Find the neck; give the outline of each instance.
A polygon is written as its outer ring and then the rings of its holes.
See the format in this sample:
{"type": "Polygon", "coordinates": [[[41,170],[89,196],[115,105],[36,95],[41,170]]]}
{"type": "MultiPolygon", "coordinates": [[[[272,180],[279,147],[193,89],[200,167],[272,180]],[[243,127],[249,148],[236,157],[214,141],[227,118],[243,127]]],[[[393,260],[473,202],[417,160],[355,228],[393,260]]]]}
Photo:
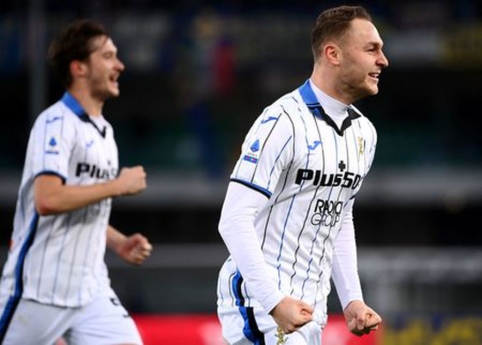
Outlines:
{"type": "Polygon", "coordinates": [[[73,87],[67,90],[80,104],[87,114],[87,115],[95,117],[100,116],[102,113],[103,105],[103,101],[96,99],[86,90],[81,89],[73,87]]]}
{"type": "Polygon", "coordinates": [[[347,105],[352,104],[355,100],[342,90],[337,83],[338,77],[333,73],[334,71],[330,69],[322,67],[322,66],[315,64],[312,74],[310,78],[314,85],[329,96],[342,103],[347,105]]]}

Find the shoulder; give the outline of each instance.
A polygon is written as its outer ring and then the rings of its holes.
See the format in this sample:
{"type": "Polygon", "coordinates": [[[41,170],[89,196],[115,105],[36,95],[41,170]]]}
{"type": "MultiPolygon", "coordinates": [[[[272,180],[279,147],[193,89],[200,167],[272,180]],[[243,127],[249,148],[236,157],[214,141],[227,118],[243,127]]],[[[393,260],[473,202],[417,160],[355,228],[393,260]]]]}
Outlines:
{"type": "Polygon", "coordinates": [[[77,116],[61,101],[58,101],[53,104],[41,112],[37,117],[33,125],[33,129],[42,131],[49,129],[59,131],[63,131],[75,128],[77,123],[79,120],[77,116]]]}
{"type": "Polygon", "coordinates": [[[36,119],[36,123],[43,123],[48,122],[50,123],[58,121],[66,121],[64,120],[71,121],[76,120],[77,116],[61,101],[57,101],[41,112],[36,119]]]}
{"type": "Polygon", "coordinates": [[[291,122],[295,122],[299,120],[305,112],[309,111],[308,110],[302,99],[300,94],[298,90],[294,90],[281,96],[270,105],[264,109],[262,116],[265,121],[270,118],[272,119],[277,118],[288,120],[291,122]]]}

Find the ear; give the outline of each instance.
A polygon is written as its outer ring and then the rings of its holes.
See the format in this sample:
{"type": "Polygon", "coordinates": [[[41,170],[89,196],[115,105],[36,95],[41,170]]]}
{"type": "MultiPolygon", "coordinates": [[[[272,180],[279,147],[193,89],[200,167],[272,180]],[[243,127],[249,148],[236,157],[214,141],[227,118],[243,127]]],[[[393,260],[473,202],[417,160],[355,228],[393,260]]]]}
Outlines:
{"type": "Polygon", "coordinates": [[[327,61],[329,61],[331,64],[338,65],[340,64],[341,54],[341,49],[336,43],[330,42],[324,46],[323,49],[323,53],[327,61]]]}
{"type": "Polygon", "coordinates": [[[70,71],[71,75],[75,78],[77,77],[81,77],[85,75],[87,71],[87,67],[86,64],[78,60],[72,60],[70,64],[70,71]]]}

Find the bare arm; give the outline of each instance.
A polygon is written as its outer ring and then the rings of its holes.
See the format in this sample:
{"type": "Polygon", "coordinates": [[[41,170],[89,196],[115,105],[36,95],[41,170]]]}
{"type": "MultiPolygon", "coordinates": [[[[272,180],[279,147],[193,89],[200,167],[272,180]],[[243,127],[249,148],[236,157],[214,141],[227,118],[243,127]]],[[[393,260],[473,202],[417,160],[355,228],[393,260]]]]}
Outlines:
{"type": "Polygon", "coordinates": [[[40,215],[50,215],[73,211],[108,198],[139,193],[146,188],[146,174],[142,166],[138,166],[131,168],[123,168],[118,178],[102,183],[85,186],[79,186],[65,185],[60,177],[55,175],[42,175],[36,178],[34,184],[35,206],[40,215]]]}
{"type": "Polygon", "coordinates": [[[144,262],[146,258],[150,256],[152,250],[152,246],[149,242],[147,238],[142,235],[137,233],[130,236],[126,236],[110,225],[107,227],[107,247],[115,252],[120,257],[127,262],[134,265],[140,265],[144,262]]]}

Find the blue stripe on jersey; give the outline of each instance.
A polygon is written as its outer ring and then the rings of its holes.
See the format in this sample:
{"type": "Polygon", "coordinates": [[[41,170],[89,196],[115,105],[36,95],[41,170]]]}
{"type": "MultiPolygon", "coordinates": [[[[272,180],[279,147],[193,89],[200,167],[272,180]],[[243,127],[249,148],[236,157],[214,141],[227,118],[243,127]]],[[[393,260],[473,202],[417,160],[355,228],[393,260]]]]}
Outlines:
{"type": "MultiPolygon", "coordinates": [[[[277,269],[278,273],[278,286],[281,290],[282,281],[281,283],[281,258],[285,241],[284,240],[287,229],[287,226],[293,206],[295,202],[296,196],[299,194],[297,193],[291,197],[291,201],[289,207],[285,220],[281,236],[279,251],[277,259],[278,265],[277,269]]],[[[302,122],[305,130],[305,142],[307,146],[309,146],[307,132],[307,127],[304,118],[300,116],[302,122]]],[[[306,156],[306,160],[305,169],[309,166],[310,155],[308,153],[306,156]]],[[[299,241],[297,248],[295,251],[295,260],[293,266],[296,264],[297,258],[296,254],[300,247],[299,241]]],[[[304,181],[300,184],[298,192],[301,192],[302,188],[304,184],[304,181]]],[[[302,228],[298,237],[298,241],[304,229],[302,228]]],[[[291,135],[290,138],[291,140],[291,135]]],[[[287,142],[285,145],[286,146],[287,142]]]]}
{"type": "Polygon", "coordinates": [[[243,282],[243,278],[240,273],[241,272],[237,271],[232,281],[232,285],[234,296],[235,294],[236,304],[238,306],[244,306],[244,302],[245,302],[244,298],[242,294],[242,290],[241,286],[243,282]]]}
{"type": "MultiPolygon", "coordinates": [[[[297,247],[295,251],[295,260],[293,261],[292,268],[293,272],[290,278],[290,285],[292,286],[291,295],[294,291],[294,285],[293,287],[292,282],[297,273],[295,268],[298,261],[298,253],[301,248],[300,241],[301,238],[305,229],[306,222],[312,203],[316,197],[316,193],[320,187],[318,186],[312,200],[309,205],[302,228],[301,228],[297,238],[297,247]]],[[[321,136],[319,138],[320,140],[314,142],[314,146],[310,148],[307,132],[307,125],[303,117],[301,117],[305,130],[305,141],[308,148],[311,151],[315,150],[321,143],[321,136]]],[[[321,224],[317,230],[311,244],[310,256],[311,258],[308,263],[308,267],[306,271],[306,276],[309,276],[310,267],[313,260],[312,256],[315,243],[319,232],[321,228],[321,224]]],[[[279,264],[278,271],[279,281],[281,281],[280,269],[281,265],[280,260],[281,254],[281,250],[278,259],[279,264]]],[[[310,156],[311,155],[307,154],[305,168],[309,167],[310,156]]],[[[319,135],[321,135],[317,124],[316,120],[314,120],[314,123],[317,128],[319,135]]],[[[299,191],[300,191],[305,181],[301,182],[299,191]]],[[[302,293],[304,289],[304,283],[302,286],[302,293]]],[[[283,232],[283,238],[284,236],[284,230],[283,232]]],[[[323,150],[323,147],[320,148],[323,150]]],[[[290,210],[291,212],[291,205],[290,210]]],[[[294,202],[294,196],[293,199],[294,202]]]]}
{"type": "MultiPolygon", "coordinates": [[[[323,243],[322,245],[323,249],[322,254],[319,259],[319,265],[322,266],[322,263],[325,257],[326,247],[325,243],[331,236],[331,232],[334,226],[330,226],[328,232],[327,236],[323,239],[323,243]]],[[[338,141],[336,137],[335,132],[333,132],[335,147],[335,161],[338,162],[339,160],[339,156],[338,141]]],[[[310,263],[306,272],[307,275],[302,285],[302,294],[301,298],[305,297],[304,296],[304,291],[305,283],[307,282],[311,268],[311,264],[312,260],[310,260],[310,263]]],[[[331,186],[328,196],[329,200],[331,197],[331,195],[334,190],[335,187],[331,186]]],[[[321,280],[321,278],[325,272],[322,269],[320,273],[318,279],[321,280]]],[[[318,235],[320,228],[317,231],[316,236],[319,236],[318,235]]]]}
{"type": "MultiPolygon", "coordinates": [[[[353,119],[361,116],[349,107],[347,111],[349,115],[343,123],[341,131],[339,130],[330,117],[326,115],[310,85],[310,81],[308,80],[298,89],[303,100],[311,112],[316,116],[322,119],[333,128],[334,132],[335,152],[336,161],[338,161],[338,142],[335,134],[343,135],[343,131],[351,125],[351,119],[353,119]]],[[[306,276],[302,284],[301,290],[302,292],[301,298],[304,298],[304,293],[305,283],[307,282],[313,259],[311,258],[308,263],[308,266],[306,272],[306,276]]],[[[325,256],[325,247],[324,243],[330,238],[332,227],[330,226],[328,234],[323,241],[323,252],[320,258],[320,266],[325,256]]],[[[310,257],[313,252],[315,242],[321,227],[317,229],[310,251],[310,257]]],[[[330,190],[328,197],[331,197],[331,193],[333,192],[333,186],[330,190]]],[[[325,273],[322,270],[320,277],[325,273]]]]}
{"type": "Polygon", "coordinates": [[[244,297],[242,293],[242,288],[243,278],[238,270],[233,278],[232,285],[233,290],[236,300],[236,304],[239,308],[240,313],[244,321],[243,333],[247,339],[254,343],[254,345],[265,345],[264,335],[258,328],[256,320],[254,316],[254,311],[252,307],[245,307],[245,301],[244,297]]]}
{"type": "Polygon", "coordinates": [[[85,111],[78,101],[68,92],[65,92],[61,100],[68,108],[78,116],[82,116],[85,112],[85,111]]]}
{"type": "Polygon", "coordinates": [[[12,318],[16,308],[17,307],[23,292],[23,272],[25,259],[28,252],[33,243],[39,219],[39,215],[35,212],[34,216],[30,224],[28,234],[20,250],[17,263],[15,269],[15,284],[13,293],[8,300],[4,310],[0,319],[0,343],[3,342],[8,326],[12,318]]]}
{"type": "Polygon", "coordinates": [[[106,132],[107,128],[104,126],[102,129],[97,126],[87,114],[86,112],[81,105],[69,92],[65,92],[61,100],[69,109],[77,115],[79,119],[85,122],[87,122],[93,125],[102,137],[105,138],[106,136],[106,132]]]}
{"type": "Polygon", "coordinates": [[[266,345],[264,335],[259,329],[256,322],[254,315],[254,311],[252,307],[241,307],[240,310],[244,320],[245,320],[245,325],[243,329],[243,332],[248,339],[254,343],[254,345],[266,345]]]}
{"type": "Polygon", "coordinates": [[[239,179],[232,178],[230,181],[239,183],[258,192],[259,192],[264,195],[269,199],[271,197],[272,193],[268,190],[266,189],[251,183],[239,179]]]}
{"type": "Polygon", "coordinates": [[[290,136],[285,143],[282,148],[273,164],[272,168],[270,172],[270,178],[268,182],[268,186],[267,186],[269,189],[272,180],[271,179],[271,178],[273,174],[273,170],[274,172],[277,163],[281,156],[283,152],[286,148],[289,142],[292,140],[293,136],[291,134],[290,136]]]}
{"type": "Polygon", "coordinates": [[[299,91],[301,95],[303,100],[310,110],[313,113],[317,116],[321,118],[322,118],[322,109],[320,104],[310,85],[310,83],[308,79],[299,89],[299,91]]]}
{"type": "Polygon", "coordinates": [[[308,80],[298,89],[303,100],[311,112],[316,116],[320,118],[326,122],[329,126],[333,128],[338,135],[342,136],[345,130],[351,126],[352,122],[351,120],[358,118],[362,115],[358,114],[350,105],[347,109],[348,117],[345,118],[340,129],[331,118],[327,115],[322,107],[319,102],[311,87],[309,80],[308,80]]]}

